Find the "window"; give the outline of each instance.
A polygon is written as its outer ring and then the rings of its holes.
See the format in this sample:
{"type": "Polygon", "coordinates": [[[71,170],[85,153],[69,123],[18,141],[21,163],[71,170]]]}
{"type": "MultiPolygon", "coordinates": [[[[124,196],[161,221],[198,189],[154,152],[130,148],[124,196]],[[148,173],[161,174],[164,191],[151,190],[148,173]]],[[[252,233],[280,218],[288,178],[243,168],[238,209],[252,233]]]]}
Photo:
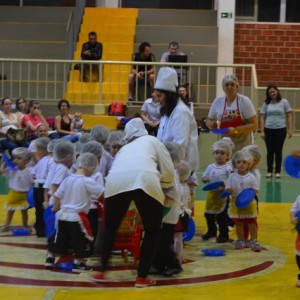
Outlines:
{"type": "Polygon", "coordinates": [[[300,13],[299,15],[300,7],[300,1],[298,0],[287,0],[286,13],[286,22],[300,22],[300,13]]]}

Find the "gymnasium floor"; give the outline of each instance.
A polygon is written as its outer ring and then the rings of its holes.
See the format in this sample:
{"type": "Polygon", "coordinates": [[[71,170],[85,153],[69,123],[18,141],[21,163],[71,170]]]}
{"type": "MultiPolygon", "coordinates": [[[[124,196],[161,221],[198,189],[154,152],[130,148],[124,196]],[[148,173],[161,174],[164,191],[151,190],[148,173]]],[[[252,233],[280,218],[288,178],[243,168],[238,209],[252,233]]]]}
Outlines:
{"type": "MultiPolygon", "coordinates": [[[[137,289],[133,287],[135,276],[134,266],[131,256],[126,264],[120,256],[114,256],[110,275],[113,281],[104,285],[95,283],[89,281],[86,273],[74,273],[56,269],[52,271],[45,270],[43,266],[45,257],[45,239],[37,239],[34,235],[28,236],[13,236],[9,233],[0,233],[0,294],[2,299],[28,299],[32,300],[43,299],[68,300],[87,299],[134,299],[207,299],[257,299],[300,299],[300,288],[295,287],[298,271],[295,261],[293,249],[296,233],[292,231],[292,226],[289,222],[289,212],[291,204],[300,192],[299,180],[288,177],[283,171],[281,180],[265,180],[264,161],[260,165],[262,176],[261,189],[259,195],[259,240],[264,248],[261,252],[255,253],[248,249],[237,251],[231,243],[217,244],[212,240],[204,242],[200,236],[206,229],[203,213],[205,194],[201,189],[202,184],[197,188],[195,210],[196,234],[191,242],[186,243],[184,250],[185,256],[184,272],[172,278],[155,277],[158,281],[158,286],[142,289],[137,289]],[[218,257],[205,257],[201,250],[207,248],[218,248],[226,250],[225,255],[218,257]]],[[[4,179],[0,177],[0,224],[4,223],[5,213],[3,206],[6,196],[1,194],[6,192],[4,179]]],[[[29,209],[30,225],[34,223],[34,210],[29,209]]],[[[20,215],[16,214],[14,218],[14,226],[20,225],[20,215]]],[[[230,239],[235,239],[235,231],[230,233],[230,239]]],[[[286,146],[290,148],[289,142],[286,146]]]]}

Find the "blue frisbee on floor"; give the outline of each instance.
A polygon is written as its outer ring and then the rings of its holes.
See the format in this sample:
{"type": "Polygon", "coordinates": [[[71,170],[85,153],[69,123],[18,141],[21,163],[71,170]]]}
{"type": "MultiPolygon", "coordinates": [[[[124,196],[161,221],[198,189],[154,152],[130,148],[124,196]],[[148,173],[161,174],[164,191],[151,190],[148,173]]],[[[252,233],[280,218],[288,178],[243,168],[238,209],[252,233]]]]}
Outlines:
{"type": "Polygon", "coordinates": [[[284,161],[284,166],[286,173],[290,176],[294,178],[300,178],[300,158],[295,157],[291,155],[290,155],[286,157],[284,161]]]}
{"type": "Polygon", "coordinates": [[[59,269],[67,271],[72,271],[72,270],[74,267],[74,262],[70,261],[72,262],[65,262],[57,263],[56,265],[59,269]]]}
{"type": "Polygon", "coordinates": [[[187,232],[183,232],[183,240],[184,242],[188,242],[188,241],[192,240],[195,234],[196,228],[195,229],[195,224],[194,220],[190,217],[188,226],[188,230],[187,232]]]}
{"type": "Polygon", "coordinates": [[[246,207],[252,202],[255,197],[256,193],[255,192],[252,188],[248,188],[244,190],[239,194],[238,195],[236,199],[236,203],[235,203],[237,207],[241,209],[246,207]]]}
{"type": "Polygon", "coordinates": [[[14,160],[12,160],[4,153],[2,153],[2,157],[4,162],[5,162],[6,166],[12,170],[17,170],[18,168],[13,161],[14,160]]]}
{"type": "Polygon", "coordinates": [[[202,252],[207,256],[222,256],[224,255],[226,251],[222,249],[203,249],[202,252]]]}
{"type": "Polygon", "coordinates": [[[31,207],[35,207],[35,204],[33,194],[33,188],[29,189],[26,195],[26,199],[28,203],[31,207]]]}
{"type": "Polygon", "coordinates": [[[15,236],[26,236],[30,234],[31,232],[32,231],[28,228],[14,228],[16,229],[11,229],[11,233],[15,236]]]}
{"type": "Polygon", "coordinates": [[[222,181],[214,181],[207,183],[202,189],[203,191],[218,190],[220,187],[224,187],[224,182],[222,181]]]}
{"type": "Polygon", "coordinates": [[[228,128],[221,128],[217,129],[211,130],[211,133],[216,134],[225,134],[229,132],[228,128]]]}
{"type": "Polygon", "coordinates": [[[48,206],[48,207],[44,212],[45,232],[46,236],[49,238],[55,235],[56,230],[55,229],[55,213],[51,210],[53,206],[51,205],[52,206],[48,206]]]}

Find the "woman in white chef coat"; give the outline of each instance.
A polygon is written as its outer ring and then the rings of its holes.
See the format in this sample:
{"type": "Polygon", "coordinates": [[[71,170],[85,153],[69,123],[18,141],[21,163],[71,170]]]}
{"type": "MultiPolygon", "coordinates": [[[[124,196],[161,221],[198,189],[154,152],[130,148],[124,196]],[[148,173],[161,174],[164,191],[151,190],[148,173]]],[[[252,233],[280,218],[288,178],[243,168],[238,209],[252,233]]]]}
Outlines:
{"type": "Polygon", "coordinates": [[[195,119],[190,110],[179,97],[177,91],[178,83],[178,79],[175,69],[168,67],[162,67],[159,71],[155,85],[155,94],[161,105],[161,118],[157,136],[158,139],[163,142],[167,142],[171,141],[179,144],[183,147],[184,153],[184,160],[188,162],[192,171],[196,171],[199,167],[198,136],[197,125],[195,119]]]}

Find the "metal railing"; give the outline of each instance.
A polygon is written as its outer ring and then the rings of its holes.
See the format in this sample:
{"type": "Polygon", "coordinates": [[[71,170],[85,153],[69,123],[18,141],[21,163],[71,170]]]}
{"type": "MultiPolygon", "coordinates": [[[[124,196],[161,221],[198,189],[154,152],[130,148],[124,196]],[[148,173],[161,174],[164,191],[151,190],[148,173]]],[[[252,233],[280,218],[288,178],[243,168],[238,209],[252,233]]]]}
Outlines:
{"type": "MultiPolygon", "coordinates": [[[[38,99],[42,101],[52,101],[56,103],[59,99],[65,97],[73,103],[82,104],[109,104],[113,101],[122,101],[126,103],[128,98],[128,76],[132,68],[133,62],[113,61],[51,60],[11,59],[0,59],[0,74],[6,75],[7,79],[0,79],[0,98],[7,96],[14,99],[23,96],[27,99],[38,99]],[[98,78],[97,82],[83,80],[83,74],[80,70],[83,64],[88,64],[91,79],[93,71],[92,65],[98,65],[98,78]],[[74,70],[75,65],[79,66],[78,70],[74,70]]],[[[266,87],[258,87],[255,65],[229,65],[189,63],[183,64],[153,62],[149,64],[141,63],[134,63],[134,65],[152,65],[157,73],[159,68],[163,66],[172,66],[178,69],[178,73],[183,75],[179,78],[180,83],[186,83],[192,100],[198,108],[207,110],[216,96],[223,94],[221,83],[224,75],[233,73],[237,75],[240,84],[239,93],[249,96],[258,112],[264,100],[266,87]]],[[[300,118],[296,118],[300,111],[300,102],[298,101],[300,94],[300,88],[280,88],[283,97],[288,99],[294,111],[294,128],[300,129],[300,118]]],[[[150,95],[150,87],[136,82],[134,99],[137,104],[142,104],[150,95]]]]}

